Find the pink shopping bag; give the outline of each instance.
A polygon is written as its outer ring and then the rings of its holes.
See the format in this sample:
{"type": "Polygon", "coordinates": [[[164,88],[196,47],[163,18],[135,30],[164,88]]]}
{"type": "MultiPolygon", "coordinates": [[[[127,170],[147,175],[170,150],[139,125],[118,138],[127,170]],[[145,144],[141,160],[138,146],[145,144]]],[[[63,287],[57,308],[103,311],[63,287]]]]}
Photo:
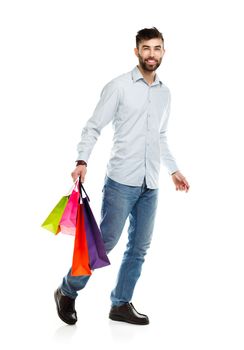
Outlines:
{"type": "Polygon", "coordinates": [[[60,221],[59,226],[60,224],[61,233],[67,234],[76,236],[75,235],[76,230],[77,212],[79,203],[80,195],[77,184],[79,184],[77,180],[74,187],[70,195],[66,206],[60,221]]]}

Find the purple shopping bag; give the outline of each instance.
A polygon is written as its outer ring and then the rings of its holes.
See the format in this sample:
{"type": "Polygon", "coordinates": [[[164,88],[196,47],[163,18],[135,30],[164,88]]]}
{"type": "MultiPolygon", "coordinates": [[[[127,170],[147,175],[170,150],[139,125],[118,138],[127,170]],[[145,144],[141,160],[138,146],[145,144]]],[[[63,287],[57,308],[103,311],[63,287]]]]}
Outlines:
{"type": "Polygon", "coordinates": [[[91,269],[95,269],[103,267],[111,264],[107,256],[105,249],[104,243],[102,237],[101,232],[97,224],[89,204],[90,199],[88,197],[80,180],[79,181],[79,187],[81,196],[83,213],[84,213],[85,225],[86,236],[88,247],[90,267],[91,269]],[[82,191],[84,191],[87,196],[83,198],[82,191]]]}

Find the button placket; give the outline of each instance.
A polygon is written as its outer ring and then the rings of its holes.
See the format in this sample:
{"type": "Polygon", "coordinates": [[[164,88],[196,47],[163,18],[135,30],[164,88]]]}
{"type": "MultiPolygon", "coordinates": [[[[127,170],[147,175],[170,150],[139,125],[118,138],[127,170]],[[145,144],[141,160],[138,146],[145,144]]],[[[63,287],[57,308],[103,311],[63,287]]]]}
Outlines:
{"type": "Polygon", "coordinates": [[[151,87],[149,87],[148,90],[148,106],[147,121],[147,130],[150,131],[150,121],[151,117],[150,119],[151,115],[150,110],[152,109],[150,108],[151,102],[151,87]]]}
{"type": "Polygon", "coordinates": [[[148,161],[150,145],[149,141],[150,137],[150,129],[151,111],[151,86],[149,86],[148,89],[148,93],[147,100],[148,104],[147,113],[147,128],[146,137],[145,154],[145,173],[147,174],[148,161]]]}

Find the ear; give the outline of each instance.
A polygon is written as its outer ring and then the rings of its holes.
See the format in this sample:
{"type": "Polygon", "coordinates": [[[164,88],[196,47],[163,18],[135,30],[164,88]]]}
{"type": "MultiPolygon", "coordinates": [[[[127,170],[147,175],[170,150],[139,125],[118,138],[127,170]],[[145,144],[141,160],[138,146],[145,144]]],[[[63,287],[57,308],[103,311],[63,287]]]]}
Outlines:
{"type": "Polygon", "coordinates": [[[137,57],[138,57],[138,48],[134,48],[134,52],[137,57]]]}

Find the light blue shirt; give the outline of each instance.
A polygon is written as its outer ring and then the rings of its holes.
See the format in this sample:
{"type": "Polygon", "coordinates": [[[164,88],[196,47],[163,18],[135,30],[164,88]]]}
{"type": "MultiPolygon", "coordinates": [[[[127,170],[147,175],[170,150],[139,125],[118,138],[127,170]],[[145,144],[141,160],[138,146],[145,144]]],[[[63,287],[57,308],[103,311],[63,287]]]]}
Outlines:
{"type": "Polygon", "coordinates": [[[164,164],[170,174],[178,170],[177,164],[168,147],[166,135],[167,127],[170,111],[170,92],[156,74],[154,82],[150,85],[146,82],[137,66],[131,71],[115,78],[105,85],[101,93],[101,96],[92,116],[87,122],[82,131],[81,140],[77,146],[78,154],[77,160],[83,160],[87,162],[94,146],[103,128],[112,121],[114,131],[113,144],[109,161],[107,165],[107,176],[116,181],[122,184],[134,186],[141,186],[145,176],[148,189],[154,189],[158,188],[159,175],[160,169],[160,162],[164,164]]]}

